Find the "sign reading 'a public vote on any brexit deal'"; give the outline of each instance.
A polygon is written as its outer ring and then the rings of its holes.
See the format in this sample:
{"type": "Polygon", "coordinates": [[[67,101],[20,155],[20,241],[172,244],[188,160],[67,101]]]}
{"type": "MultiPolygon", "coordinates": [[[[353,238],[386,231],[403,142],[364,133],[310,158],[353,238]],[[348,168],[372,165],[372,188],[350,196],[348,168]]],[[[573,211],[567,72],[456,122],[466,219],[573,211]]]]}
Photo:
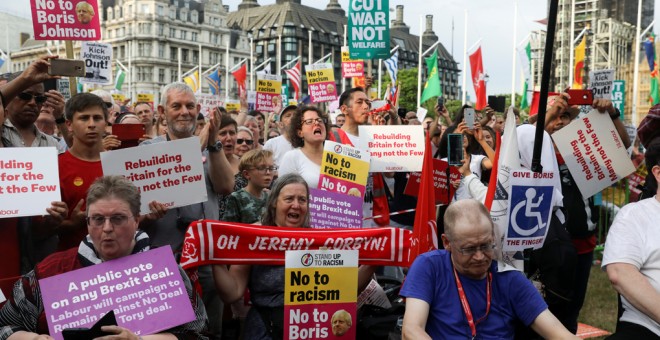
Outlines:
{"type": "Polygon", "coordinates": [[[390,57],[389,10],[389,0],[352,0],[349,5],[348,26],[348,42],[351,59],[373,59],[380,58],[384,59],[390,57]]]}

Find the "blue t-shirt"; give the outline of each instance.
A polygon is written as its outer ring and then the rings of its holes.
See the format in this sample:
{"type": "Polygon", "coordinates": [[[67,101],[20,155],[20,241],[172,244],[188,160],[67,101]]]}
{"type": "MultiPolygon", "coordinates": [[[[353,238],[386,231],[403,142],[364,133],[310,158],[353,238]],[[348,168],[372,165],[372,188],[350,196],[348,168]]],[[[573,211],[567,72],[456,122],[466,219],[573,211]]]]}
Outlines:
{"type": "MultiPolygon", "coordinates": [[[[421,255],[413,262],[401,291],[400,295],[425,301],[430,305],[429,314],[426,325],[426,332],[434,339],[461,339],[470,338],[472,334],[460,301],[454,276],[449,252],[445,250],[436,250],[421,255]]],[[[497,262],[491,264],[492,280],[492,290],[491,307],[488,316],[477,325],[477,339],[512,339],[514,335],[514,323],[517,319],[528,326],[548,307],[541,296],[528,279],[521,273],[517,271],[497,272],[497,262]]],[[[475,322],[486,314],[486,299],[487,279],[475,280],[459,274],[459,278],[464,288],[475,322]]]]}

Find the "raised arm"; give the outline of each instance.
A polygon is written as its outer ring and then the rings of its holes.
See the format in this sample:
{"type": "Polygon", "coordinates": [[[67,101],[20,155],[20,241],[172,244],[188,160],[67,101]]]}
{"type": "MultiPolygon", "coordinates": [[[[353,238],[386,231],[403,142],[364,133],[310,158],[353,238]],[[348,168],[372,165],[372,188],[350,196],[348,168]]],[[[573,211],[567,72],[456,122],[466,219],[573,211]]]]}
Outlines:
{"type": "Polygon", "coordinates": [[[213,265],[213,275],[216,289],[221,299],[226,303],[233,303],[242,297],[248,284],[251,267],[250,265],[233,265],[228,269],[226,265],[213,265]]]}
{"type": "MultiPolygon", "coordinates": [[[[228,194],[233,191],[234,183],[234,176],[229,162],[223,150],[221,149],[214,152],[209,151],[208,155],[209,163],[209,176],[215,193],[220,194],[228,194]]],[[[213,146],[216,142],[220,125],[220,114],[215,110],[210,116],[207,146],[213,146]]]]}

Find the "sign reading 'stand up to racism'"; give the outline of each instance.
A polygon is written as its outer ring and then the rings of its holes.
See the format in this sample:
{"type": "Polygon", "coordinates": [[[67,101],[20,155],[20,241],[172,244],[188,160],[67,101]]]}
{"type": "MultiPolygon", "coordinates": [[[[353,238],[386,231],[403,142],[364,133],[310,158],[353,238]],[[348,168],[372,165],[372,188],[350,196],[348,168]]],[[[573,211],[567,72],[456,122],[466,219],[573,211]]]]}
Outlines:
{"type": "Polygon", "coordinates": [[[389,10],[389,0],[350,0],[348,20],[348,42],[351,59],[371,59],[380,58],[384,59],[390,57],[389,10]]]}
{"type": "Polygon", "coordinates": [[[34,32],[34,38],[37,40],[101,40],[101,33],[99,17],[101,13],[98,9],[98,4],[96,0],[30,0],[32,12],[32,17],[34,32]]]}

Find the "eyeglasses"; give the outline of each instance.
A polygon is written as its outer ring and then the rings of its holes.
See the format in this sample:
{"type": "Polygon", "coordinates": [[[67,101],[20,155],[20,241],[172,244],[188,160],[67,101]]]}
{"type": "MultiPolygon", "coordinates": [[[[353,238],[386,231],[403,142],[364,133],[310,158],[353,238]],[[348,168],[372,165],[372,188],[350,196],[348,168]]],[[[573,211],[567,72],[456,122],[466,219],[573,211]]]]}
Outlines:
{"type": "Polygon", "coordinates": [[[36,104],[40,104],[44,103],[47,99],[48,98],[44,95],[34,95],[30,93],[24,92],[18,94],[18,98],[24,101],[31,101],[34,97],[36,104]]]}
{"type": "Polygon", "coordinates": [[[476,255],[475,254],[479,251],[485,254],[489,254],[493,252],[497,245],[493,244],[483,244],[485,245],[464,248],[460,248],[456,249],[463,255],[470,256],[476,255]]]}
{"type": "Polygon", "coordinates": [[[253,140],[245,139],[239,139],[241,138],[237,139],[237,144],[244,144],[244,143],[248,145],[252,145],[254,142],[253,140]]]}
{"type": "Polygon", "coordinates": [[[303,125],[312,125],[315,123],[322,125],[327,123],[327,119],[325,118],[313,118],[309,119],[302,120],[303,125]]]}
{"type": "Polygon", "coordinates": [[[89,225],[96,228],[101,227],[105,225],[106,220],[110,220],[110,223],[115,227],[124,226],[130,217],[122,214],[116,214],[108,217],[101,215],[97,215],[89,216],[85,219],[89,225]]]}
{"type": "Polygon", "coordinates": [[[252,168],[253,169],[264,173],[268,171],[273,172],[278,170],[278,166],[270,166],[268,167],[264,166],[261,166],[252,168]]]}
{"type": "Polygon", "coordinates": [[[104,102],[104,103],[106,107],[107,108],[109,109],[113,107],[113,104],[110,102],[104,102]]]}

